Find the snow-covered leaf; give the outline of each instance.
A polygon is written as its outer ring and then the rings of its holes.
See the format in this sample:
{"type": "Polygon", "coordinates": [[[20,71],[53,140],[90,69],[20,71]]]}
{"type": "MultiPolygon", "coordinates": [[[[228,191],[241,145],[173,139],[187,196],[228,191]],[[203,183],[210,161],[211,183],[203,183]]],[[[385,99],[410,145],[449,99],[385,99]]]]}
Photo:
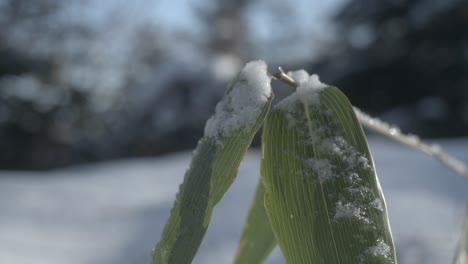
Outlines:
{"type": "Polygon", "coordinates": [[[287,263],[397,263],[385,202],[365,135],[346,96],[337,88],[320,83],[317,76],[313,75],[299,86],[297,91],[279,103],[266,119],[262,139],[262,154],[261,173],[265,188],[265,206],[274,234],[287,263]]]}
{"type": "Polygon", "coordinates": [[[153,253],[153,263],[171,263],[178,264],[191,263],[207,230],[214,206],[218,203],[236,178],[239,166],[255,134],[260,128],[269,109],[273,96],[270,84],[270,79],[267,75],[265,62],[260,61],[248,63],[228,88],[224,97],[217,105],[215,113],[208,121],[205,128],[205,135],[199,142],[193,156],[189,170],[185,174],[184,181],[180,187],[174,206],[161,238],[153,253]]]}
{"type": "Polygon", "coordinates": [[[454,264],[460,264],[467,263],[468,261],[468,213],[465,217],[465,219],[463,229],[460,236],[456,253],[454,259],[454,264]]]}

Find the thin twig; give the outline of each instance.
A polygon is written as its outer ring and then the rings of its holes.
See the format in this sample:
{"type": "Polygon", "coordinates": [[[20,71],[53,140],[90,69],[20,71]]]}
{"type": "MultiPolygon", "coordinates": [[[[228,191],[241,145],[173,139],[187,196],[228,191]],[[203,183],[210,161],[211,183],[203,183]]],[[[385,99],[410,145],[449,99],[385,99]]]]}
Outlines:
{"type": "Polygon", "coordinates": [[[270,78],[281,81],[293,87],[294,88],[296,88],[298,85],[293,78],[292,78],[283,71],[281,67],[278,67],[279,72],[273,73],[275,74],[269,73],[267,74],[271,77],[270,78]]]}
{"type": "Polygon", "coordinates": [[[435,144],[429,144],[422,141],[416,135],[408,134],[403,134],[398,127],[390,125],[376,118],[374,118],[354,107],[354,110],[360,123],[365,127],[375,132],[399,142],[403,144],[421,151],[435,158],[452,170],[468,179],[468,171],[466,165],[461,161],[443,151],[439,145],[435,144]]]}
{"type": "MultiPolygon", "coordinates": [[[[420,140],[417,136],[410,134],[403,134],[398,127],[386,123],[376,118],[372,117],[355,107],[353,107],[357,117],[362,126],[405,145],[413,148],[433,157],[439,161],[444,165],[458,174],[468,179],[468,171],[467,167],[463,162],[443,151],[439,145],[426,143],[420,140]]],[[[281,81],[289,85],[293,88],[297,88],[298,84],[279,67],[279,72],[273,74],[269,73],[270,78],[281,81]]]]}

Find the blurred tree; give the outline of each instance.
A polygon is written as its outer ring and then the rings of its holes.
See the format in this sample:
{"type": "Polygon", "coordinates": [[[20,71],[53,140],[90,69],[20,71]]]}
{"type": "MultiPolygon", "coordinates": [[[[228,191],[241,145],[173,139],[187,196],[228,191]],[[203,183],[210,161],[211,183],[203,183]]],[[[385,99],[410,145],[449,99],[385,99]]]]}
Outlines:
{"type": "Polygon", "coordinates": [[[211,72],[216,79],[223,81],[228,81],[234,77],[242,65],[248,54],[246,43],[247,31],[247,25],[243,16],[250,1],[246,0],[238,1],[214,1],[211,0],[199,2],[192,7],[197,19],[200,23],[204,40],[202,45],[197,48],[203,50],[209,64],[211,64],[211,72]]]}
{"type": "MultiPolygon", "coordinates": [[[[468,119],[467,88],[468,78],[463,69],[467,66],[466,1],[420,1],[386,0],[375,3],[370,0],[349,1],[335,17],[339,31],[333,43],[332,27],[318,31],[324,25],[317,22],[315,8],[318,2],[268,0],[254,1],[192,1],[193,20],[187,29],[158,24],[158,19],[140,19],[133,15],[149,8],[147,1],[114,3],[94,0],[67,1],[63,0],[2,0],[0,4],[0,151],[0,169],[43,169],[77,163],[132,156],[155,155],[193,147],[203,132],[203,126],[228,82],[246,61],[253,59],[266,59],[273,70],[275,63],[289,69],[308,67],[310,71],[319,73],[324,81],[342,87],[355,104],[374,114],[383,114],[386,120],[399,122],[404,129],[427,136],[447,136],[466,135],[468,119]],[[95,13],[84,12],[88,8],[95,13]]],[[[276,89],[277,98],[284,97],[290,90],[276,89]]]]}
{"type": "Polygon", "coordinates": [[[81,102],[81,93],[77,91],[66,91],[62,89],[57,89],[54,84],[56,76],[57,63],[47,50],[51,48],[44,42],[44,36],[48,35],[50,43],[60,38],[59,33],[68,32],[64,28],[57,30],[58,25],[52,23],[54,16],[62,7],[63,2],[54,0],[29,1],[23,0],[5,0],[0,5],[0,138],[0,147],[2,151],[0,155],[0,166],[4,168],[18,168],[52,163],[59,164],[66,164],[72,154],[67,150],[68,146],[57,137],[53,139],[50,135],[54,122],[54,116],[66,100],[81,102]]]}
{"type": "Polygon", "coordinates": [[[468,2],[453,0],[387,0],[383,1],[356,0],[348,2],[335,17],[339,27],[338,42],[340,46],[311,67],[321,74],[322,79],[343,88],[354,104],[373,114],[383,114],[386,119],[400,124],[406,130],[425,136],[466,136],[468,129],[468,76],[467,72],[468,60],[468,37],[466,30],[468,26],[468,2]]]}
{"type": "Polygon", "coordinates": [[[191,34],[183,31],[163,32],[157,25],[146,20],[138,21],[128,15],[128,5],[102,8],[98,21],[83,12],[87,5],[96,2],[86,0],[76,1],[46,0],[31,1],[21,0],[5,0],[0,3],[0,149],[0,169],[46,169],[64,165],[122,157],[160,154],[193,146],[202,132],[203,124],[221,93],[215,92],[214,85],[219,85],[209,77],[202,78],[200,72],[207,69],[203,67],[194,71],[178,59],[190,53],[183,51],[186,45],[197,46],[191,34]]]}
{"type": "Polygon", "coordinates": [[[100,23],[93,22],[80,11],[88,2],[87,0],[74,1],[46,0],[31,1],[23,0],[5,0],[0,3],[0,146],[0,169],[42,169],[82,162],[123,156],[126,143],[134,134],[133,130],[123,125],[129,120],[123,99],[126,93],[134,93],[147,84],[148,77],[155,74],[149,71],[159,63],[160,47],[155,39],[158,33],[153,25],[141,24],[127,24],[121,17],[123,9],[116,9],[100,23]]]}

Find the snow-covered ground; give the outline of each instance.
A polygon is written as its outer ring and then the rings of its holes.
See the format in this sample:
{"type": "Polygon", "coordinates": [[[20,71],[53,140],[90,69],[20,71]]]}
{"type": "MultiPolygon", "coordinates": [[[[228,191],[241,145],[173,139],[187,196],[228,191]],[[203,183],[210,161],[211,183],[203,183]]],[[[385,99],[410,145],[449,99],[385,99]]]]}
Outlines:
{"type": "MultiPolygon", "coordinates": [[[[0,172],[0,263],[11,264],[133,264],[150,262],[150,251],[158,240],[170,210],[179,184],[190,161],[190,152],[149,159],[123,160],[102,164],[68,168],[50,172],[0,172]]],[[[383,189],[385,193],[392,227],[401,263],[450,263],[452,259],[468,201],[468,181],[456,175],[429,157],[389,141],[371,138],[370,142],[383,189]]],[[[194,263],[231,263],[259,174],[259,152],[254,150],[248,153],[243,163],[237,180],[214,212],[212,222],[194,263]]],[[[446,150],[468,163],[468,138],[439,142],[446,150]]],[[[267,263],[284,263],[277,248],[269,259],[267,263]]]]}

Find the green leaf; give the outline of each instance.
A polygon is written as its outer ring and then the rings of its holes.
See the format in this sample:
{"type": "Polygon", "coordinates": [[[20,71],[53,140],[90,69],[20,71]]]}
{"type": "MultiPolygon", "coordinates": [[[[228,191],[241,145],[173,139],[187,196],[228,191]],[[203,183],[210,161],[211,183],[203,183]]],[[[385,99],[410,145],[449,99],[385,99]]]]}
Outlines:
{"type": "Polygon", "coordinates": [[[274,234],[287,263],[396,263],[396,257],[384,199],[367,142],[365,136],[349,101],[339,89],[331,87],[307,89],[303,85],[298,87],[298,91],[278,104],[265,121],[262,139],[262,157],[261,172],[265,187],[265,206],[274,234]]]}
{"type": "Polygon", "coordinates": [[[273,96],[271,91],[270,80],[266,73],[266,64],[262,62],[254,62],[246,65],[239,75],[228,88],[221,102],[217,105],[215,114],[208,121],[205,128],[205,136],[200,140],[194,153],[189,170],[185,174],[184,181],[180,186],[175,203],[160,240],[154,250],[152,263],[164,264],[169,263],[180,264],[191,263],[201,243],[209,224],[214,206],[218,203],[236,178],[240,164],[255,134],[260,128],[269,109],[273,96]]]}
{"type": "Polygon", "coordinates": [[[463,229],[462,229],[459,240],[453,263],[456,264],[464,264],[468,262],[468,212],[465,216],[463,229]]]}
{"type": "Polygon", "coordinates": [[[276,240],[272,231],[264,206],[264,187],[261,181],[259,181],[253,202],[250,209],[249,213],[238,247],[234,263],[237,264],[259,264],[264,262],[276,245],[276,240]]]}

